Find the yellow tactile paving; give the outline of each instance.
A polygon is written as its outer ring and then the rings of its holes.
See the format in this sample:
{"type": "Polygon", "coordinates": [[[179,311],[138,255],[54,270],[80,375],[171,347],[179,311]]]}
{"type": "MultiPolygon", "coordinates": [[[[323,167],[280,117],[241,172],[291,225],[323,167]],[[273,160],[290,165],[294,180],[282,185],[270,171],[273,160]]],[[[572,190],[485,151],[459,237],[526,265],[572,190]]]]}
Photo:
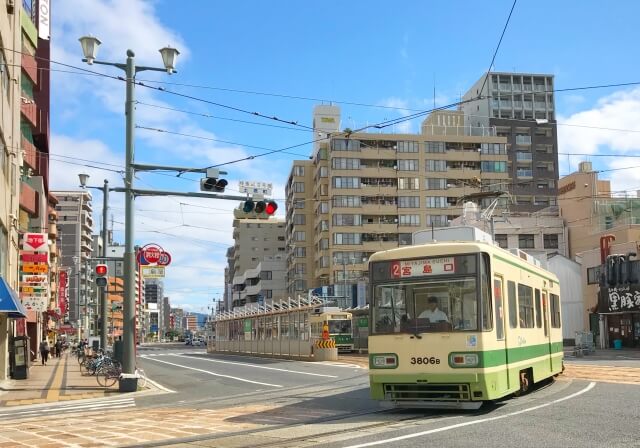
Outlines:
{"type": "Polygon", "coordinates": [[[628,384],[635,384],[640,385],[640,368],[628,367],[622,367],[595,365],[589,365],[565,363],[565,371],[562,375],[568,378],[581,379],[602,382],[628,384]]]}
{"type": "Polygon", "coordinates": [[[47,392],[46,401],[50,402],[54,401],[58,401],[60,394],[62,383],[66,365],[67,364],[68,356],[63,356],[60,360],[56,368],[54,375],[53,380],[48,391],[47,392]]]}

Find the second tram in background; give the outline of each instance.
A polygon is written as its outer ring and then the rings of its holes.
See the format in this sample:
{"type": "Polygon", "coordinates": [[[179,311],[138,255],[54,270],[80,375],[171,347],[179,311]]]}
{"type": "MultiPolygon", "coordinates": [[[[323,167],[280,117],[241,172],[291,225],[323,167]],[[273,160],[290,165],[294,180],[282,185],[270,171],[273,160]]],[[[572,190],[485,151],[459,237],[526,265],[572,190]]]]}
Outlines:
{"type": "Polygon", "coordinates": [[[329,337],[334,340],[339,352],[352,352],[354,349],[354,345],[352,327],[352,315],[348,312],[342,311],[337,307],[317,307],[310,315],[309,319],[311,334],[311,342],[322,338],[323,325],[328,325],[329,337]]]}
{"type": "Polygon", "coordinates": [[[560,373],[563,367],[563,356],[559,284],[556,276],[536,265],[535,261],[522,252],[517,256],[488,242],[479,241],[436,242],[379,252],[370,257],[370,334],[369,339],[370,383],[372,397],[402,406],[475,408],[485,401],[529,391],[533,384],[560,373]]]}

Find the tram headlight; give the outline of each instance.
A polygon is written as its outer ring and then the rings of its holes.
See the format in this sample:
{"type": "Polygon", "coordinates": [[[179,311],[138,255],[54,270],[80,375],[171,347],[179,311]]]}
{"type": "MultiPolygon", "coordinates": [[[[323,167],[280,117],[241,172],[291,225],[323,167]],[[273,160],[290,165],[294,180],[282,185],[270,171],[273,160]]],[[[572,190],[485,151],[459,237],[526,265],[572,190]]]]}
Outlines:
{"type": "Polygon", "coordinates": [[[451,353],[449,356],[449,363],[451,367],[478,367],[480,359],[478,353],[451,353]]]}
{"type": "Polygon", "coordinates": [[[387,368],[396,368],[398,365],[398,358],[396,354],[372,354],[370,357],[370,368],[386,369],[387,368]]]}

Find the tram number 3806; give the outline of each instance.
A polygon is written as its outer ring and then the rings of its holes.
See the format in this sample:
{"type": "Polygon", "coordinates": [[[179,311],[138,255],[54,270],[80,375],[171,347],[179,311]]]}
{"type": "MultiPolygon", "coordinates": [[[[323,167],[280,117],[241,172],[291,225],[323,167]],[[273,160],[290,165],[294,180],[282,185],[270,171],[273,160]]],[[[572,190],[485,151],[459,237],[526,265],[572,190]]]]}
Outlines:
{"type": "Polygon", "coordinates": [[[411,361],[410,359],[411,364],[434,364],[436,365],[441,363],[440,359],[433,357],[411,357],[411,361]]]}

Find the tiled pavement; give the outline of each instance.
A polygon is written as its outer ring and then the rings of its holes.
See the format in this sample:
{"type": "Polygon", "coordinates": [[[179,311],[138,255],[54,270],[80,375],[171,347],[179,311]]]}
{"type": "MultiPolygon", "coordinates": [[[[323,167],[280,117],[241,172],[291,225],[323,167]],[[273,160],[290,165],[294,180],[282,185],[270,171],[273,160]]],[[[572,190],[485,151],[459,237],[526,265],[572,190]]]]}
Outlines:
{"type": "Polygon", "coordinates": [[[65,352],[61,358],[50,358],[46,366],[36,363],[30,369],[29,378],[25,380],[13,380],[0,383],[0,407],[37,404],[118,395],[117,384],[110,388],[101,387],[94,376],[83,376],[75,357],[65,352]]]}

